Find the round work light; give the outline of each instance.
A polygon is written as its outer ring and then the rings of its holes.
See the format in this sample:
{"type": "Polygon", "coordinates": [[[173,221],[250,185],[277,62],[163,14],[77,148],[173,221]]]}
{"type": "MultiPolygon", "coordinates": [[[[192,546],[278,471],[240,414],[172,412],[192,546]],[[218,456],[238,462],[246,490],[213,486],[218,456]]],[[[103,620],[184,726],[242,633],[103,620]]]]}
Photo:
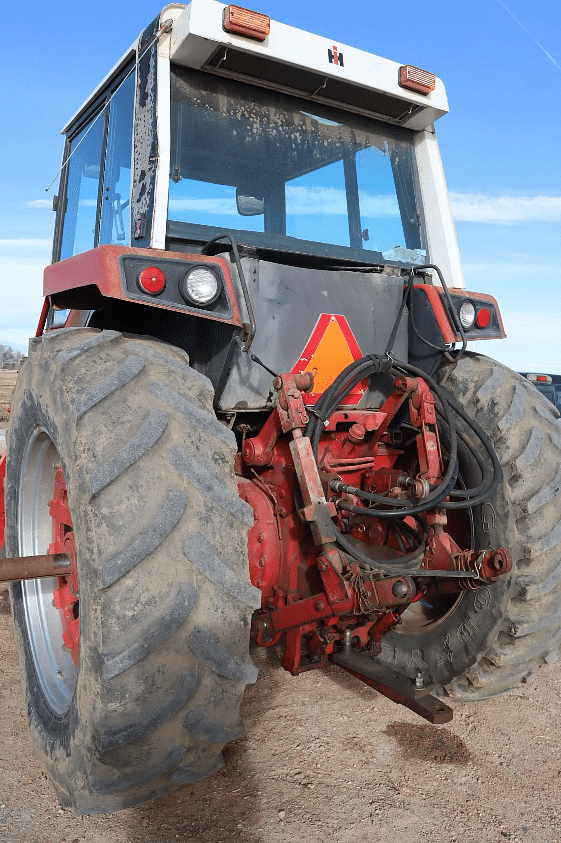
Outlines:
{"type": "Polygon", "coordinates": [[[469,330],[472,326],[475,320],[476,313],[474,304],[471,301],[467,300],[461,304],[459,311],[459,316],[461,324],[464,330],[469,330]]]}
{"type": "Polygon", "coordinates": [[[180,291],[182,296],[188,303],[201,307],[205,307],[213,303],[219,297],[221,288],[221,282],[216,272],[209,267],[198,265],[189,270],[180,283],[180,291]]]}

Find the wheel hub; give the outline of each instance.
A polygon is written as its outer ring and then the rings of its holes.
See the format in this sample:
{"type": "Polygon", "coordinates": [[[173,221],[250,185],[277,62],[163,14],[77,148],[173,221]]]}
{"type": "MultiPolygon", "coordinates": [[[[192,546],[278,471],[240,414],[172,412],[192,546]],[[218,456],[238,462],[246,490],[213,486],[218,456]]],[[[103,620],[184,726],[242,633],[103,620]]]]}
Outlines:
{"type": "Polygon", "coordinates": [[[63,646],[68,649],[76,668],[78,664],[79,648],[79,593],[77,576],[75,543],[64,475],[61,467],[58,467],[56,473],[53,494],[49,509],[53,522],[53,541],[49,547],[49,553],[66,553],[71,560],[72,568],[71,575],[56,578],[53,599],[55,607],[59,610],[62,627],[63,646]]]}
{"type": "Polygon", "coordinates": [[[74,536],[65,480],[60,457],[50,435],[44,427],[37,425],[32,431],[23,451],[18,500],[18,517],[19,549],[24,556],[32,556],[41,553],[67,553],[72,562],[72,573],[64,576],[27,580],[21,583],[22,604],[30,655],[41,690],[50,708],[59,716],[69,709],[76,687],[79,652],[79,622],[78,585],[74,536]]]}

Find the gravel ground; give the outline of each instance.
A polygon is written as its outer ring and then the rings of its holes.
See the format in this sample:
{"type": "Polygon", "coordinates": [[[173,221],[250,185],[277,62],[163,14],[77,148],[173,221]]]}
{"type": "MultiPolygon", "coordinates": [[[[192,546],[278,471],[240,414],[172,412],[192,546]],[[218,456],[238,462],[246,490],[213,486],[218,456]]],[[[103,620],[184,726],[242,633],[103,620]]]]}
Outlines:
{"type": "Polygon", "coordinates": [[[252,654],[261,671],[256,685],[251,687],[243,703],[247,734],[224,749],[225,766],[210,778],[147,805],[112,815],[83,817],[61,808],[29,745],[8,607],[0,609],[0,839],[5,843],[154,843],[192,840],[201,843],[226,843],[233,840],[263,843],[365,843],[378,840],[407,843],[554,843],[561,840],[561,737],[553,727],[560,706],[561,662],[542,669],[536,683],[485,703],[456,705],[454,720],[445,726],[433,726],[380,696],[336,668],[292,678],[280,667],[276,651],[257,650],[252,654]]]}

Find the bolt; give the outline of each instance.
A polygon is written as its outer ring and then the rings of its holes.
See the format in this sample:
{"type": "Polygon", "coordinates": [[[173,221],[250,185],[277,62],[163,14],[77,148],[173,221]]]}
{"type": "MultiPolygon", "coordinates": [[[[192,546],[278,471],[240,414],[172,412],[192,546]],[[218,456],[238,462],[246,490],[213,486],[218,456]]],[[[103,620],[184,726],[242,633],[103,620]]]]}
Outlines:
{"type": "Polygon", "coordinates": [[[316,611],[320,612],[324,610],[325,609],[325,605],[323,601],[319,600],[318,599],[315,603],[315,607],[316,611]]]}
{"type": "Polygon", "coordinates": [[[352,639],[352,635],[350,630],[346,629],[343,634],[344,652],[349,653],[351,649],[352,639]]]}
{"type": "Polygon", "coordinates": [[[424,680],[421,672],[419,671],[418,671],[415,678],[414,684],[415,688],[420,690],[424,688],[424,680]]]}
{"type": "Polygon", "coordinates": [[[351,442],[358,443],[364,439],[366,431],[364,425],[357,423],[353,424],[348,433],[348,438],[351,442]]]}
{"type": "Polygon", "coordinates": [[[408,593],[408,586],[404,581],[400,580],[395,582],[392,588],[392,592],[395,597],[402,598],[406,597],[408,593]]]}
{"type": "Polygon", "coordinates": [[[263,543],[265,538],[263,533],[261,531],[258,536],[258,541],[259,543],[263,543]]]}

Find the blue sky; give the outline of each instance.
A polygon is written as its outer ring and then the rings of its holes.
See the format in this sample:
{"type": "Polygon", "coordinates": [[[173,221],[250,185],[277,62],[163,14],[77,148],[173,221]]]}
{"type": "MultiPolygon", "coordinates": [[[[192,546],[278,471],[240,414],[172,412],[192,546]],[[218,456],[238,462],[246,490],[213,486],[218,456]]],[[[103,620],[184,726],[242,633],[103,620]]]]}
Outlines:
{"type": "MultiPolygon", "coordinates": [[[[435,72],[446,84],[451,113],[437,122],[437,132],[454,211],[467,288],[493,294],[498,299],[508,336],[506,340],[478,344],[477,349],[519,370],[561,373],[561,114],[561,12],[558,3],[543,0],[530,4],[521,0],[429,0],[391,4],[357,0],[340,3],[329,0],[260,0],[250,5],[280,21],[383,56],[435,72]]],[[[86,8],[63,2],[37,3],[30,0],[22,17],[16,15],[4,43],[1,79],[3,125],[0,146],[4,167],[0,225],[0,341],[25,349],[28,337],[34,334],[42,303],[42,268],[49,262],[53,220],[51,204],[58,182],[46,193],[45,189],[60,167],[63,141],[59,130],[161,7],[141,0],[131,4],[101,0],[86,8]]]]}

